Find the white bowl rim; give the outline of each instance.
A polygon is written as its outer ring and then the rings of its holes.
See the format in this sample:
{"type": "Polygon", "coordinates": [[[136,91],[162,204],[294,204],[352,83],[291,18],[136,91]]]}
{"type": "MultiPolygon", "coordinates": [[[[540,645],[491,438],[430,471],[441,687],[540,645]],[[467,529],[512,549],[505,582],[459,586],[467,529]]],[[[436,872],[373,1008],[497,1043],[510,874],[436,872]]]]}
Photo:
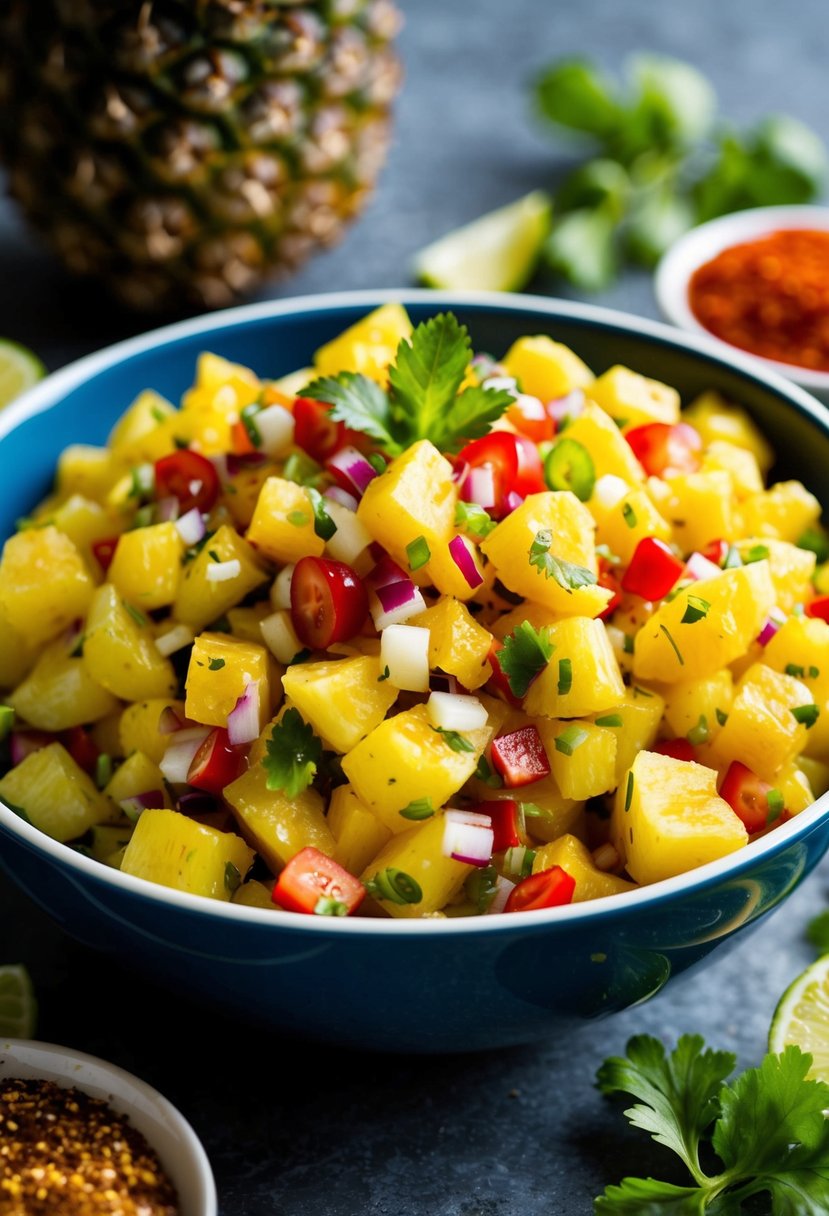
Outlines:
{"type": "Polygon", "coordinates": [[[780,205],[745,209],[710,220],[690,229],[676,240],[659,261],[654,274],[654,292],[660,309],[666,318],[681,329],[706,336],[729,351],[736,351],[758,361],[763,367],[805,387],[822,392],[829,392],[829,371],[820,371],[751,354],[716,337],[697,320],[688,303],[688,285],[693,272],[729,247],[780,230],[812,229],[829,230],[829,206],[813,205],[780,205]]]}
{"type": "Polygon", "coordinates": [[[161,1151],[139,1124],[149,1122],[142,1117],[140,1106],[148,1108],[171,1134],[175,1142],[176,1162],[162,1162],[169,1176],[188,1174],[192,1187],[187,1209],[182,1198],[183,1216],[188,1216],[191,1208],[194,1216],[217,1216],[217,1196],[214,1178],[206,1151],[191,1125],[178,1109],[161,1093],[145,1081],[117,1065],[96,1056],[60,1045],[33,1040],[0,1037],[0,1078],[34,1079],[39,1078],[73,1086],[93,1097],[105,1099],[119,1113],[129,1116],[133,1127],[140,1131],[153,1149],[162,1157],[161,1151]]]}
{"type": "MultiPolygon", "coordinates": [[[[708,335],[683,333],[668,325],[610,309],[548,297],[480,291],[448,292],[403,287],[322,294],[261,302],[220,311],[179,322],[131,338],[84,357],[45,378],[0,414],[0,442],[17,424],[45,410],[79,384],[123,360],[155,347],[213,331],[231,329],[267,318],[356,307],[371,309],[386,303],[432,305],[438,308],[477,306],[513,313],[532,313],[614,328],[701,356],[779,393],[828,432],[826,412],[817,400],[789,379],[759,365],[759,361],[708,335]]],[[[181,892],[113,869],[45,835],[0,802],[0,825],[55,863],[103,885],[189,913],[301,933],[391,937],[516,931],[517,926],[512,915],[491,915],[434,919],[429,918],[321,917],[244,906],[181,892]]],[[[520,929],[595,920],[615,911],[633,914],[668,897],[690,894],[740,874],[808,833],[829,810],[829,792],[785,824],[737,852],[680,875],[627,892],[551,909],[521,912],[520,929]]]]}

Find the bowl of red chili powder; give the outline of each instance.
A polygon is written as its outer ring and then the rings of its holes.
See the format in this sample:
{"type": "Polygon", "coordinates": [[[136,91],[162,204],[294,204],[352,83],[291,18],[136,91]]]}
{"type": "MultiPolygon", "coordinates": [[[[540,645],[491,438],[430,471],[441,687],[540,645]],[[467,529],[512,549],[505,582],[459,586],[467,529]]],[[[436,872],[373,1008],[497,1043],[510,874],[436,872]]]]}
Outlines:
{"type": "Polygon", "coordinates": [[[781,206],[753,209],[727,215],[690,230],[671,247],[658,266],[655,279],[656,298],[665,316],[680,328],[709,334],[730,347],[745,351],[829,403],[829,208],[816,206],[781,206]]]}

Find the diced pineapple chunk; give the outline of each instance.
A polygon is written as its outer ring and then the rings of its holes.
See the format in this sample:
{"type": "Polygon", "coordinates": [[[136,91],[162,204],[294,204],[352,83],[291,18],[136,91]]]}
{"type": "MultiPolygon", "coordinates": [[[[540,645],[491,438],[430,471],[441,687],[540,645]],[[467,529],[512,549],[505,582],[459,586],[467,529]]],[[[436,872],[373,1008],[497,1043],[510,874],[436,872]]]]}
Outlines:
{"type": "Polygon", "coordinates": [[[767,560],[739,568],[726,570],[701,584],[696,583],[678,593],[672,601],[663,603],[636,635],[634,649],[634,673],[638,679],[653,679],[665,683],[674,683],[694,675],[701,677],[711,674],[743,655],[759,633],[776,598],[767,560]],[[681,623],[688,608],[688,595],[704,599],[709,606],[704,617],[681,623]]]}
{"type": "Polygon", "coordinates": [[[622,677],[603,622],[585,617],[569,617],[549,627],[548,638],[554,648],[550,661],[531,685],[524,700],[524,708],[530,716],[543,715],[549,718],[572,718],[609,710],[623,700],[625,693],[622,677]]]}
{"type": "Polygon", "coordinates": [[[696,398],[684,413],[684,417],[700,434],[706,447],[715,441],[722,440],[753,452],[762,473],[766,472],[773,464],[774,454],[770,446],[756,425],[744,410],[727,402],[720,394],[714,391],[708,391],[696,398]]]}
{"type": "Polygon", "coordinates": [[[331,857],[335,851],[334,838],[325,817],[323,799],[317,791],[310,787],[291,799],[282,791],[267,789],[267,771],[261,763],[255,763],[248,771],[225,788],[223,796],[233,813],[245,838],[251,843],[275,874],[302,848],[311,846],[331,857]]]}
{"type": "Polygon", "coordinates": [[[734,509],[735,494],[731,475],[724,471],[682,474],[669,479],[671,495],[664,509],[666,516],[673,525],[675,542],[684,553],[702,549],[711,541],[723,537],[733,537],[739,532],[734,509]]]}
{"type": "Polygon", "coordinates": [[[563,397],[575,389],[588,387],[594,380],[593,374],[584,362],[569,348],[545,335],[520,337],[510,348],[502,362],[506,372],[517,380],[523,392],[546,402],[563,397]]]}
{"type": "Polygon", "coordinates": [[[184,567],[183,575],[173,607],[173,614],[176,619],[188,624],[197,632],[218,618],[230,608],[237,604],[252,590],[267,580],[269,575],[259,566],[254,549],[229,526],[223,524],[210,539],[209,543],[184,567]],[[219,581],[210,580],[207,572],[217,557],[220,563],[239,561],[240,572],[234,577],[219,581]]]}
{"type": "Polygon", "coordinates": [[[11,688],[20,683],[32,666],[37,650],[36,646],[26,641],[18,630],[11,624],[0,602],[0,688],[5,689],[11,688]]]}
{"type": "Polygon", "coordinates": [[[615,706],[594,715],[594,720],[597,725],[614,730],[616,737],[616,765],[614,787],[619,785],[639,751],[648,749],[656,739],[665,704],[663,698],[652,690],[633,685],[625,690],[624,698],[615,706]]]}
{"type": "Polygon", "coordinates": [[[762,474],[755,454],[747,449],[725,441],[715,440],[707,446],[702,454],[701,472],[724,471],[730,474],[736,495],[740,499],[759,493],[763,488],[762,474]]]}
{"type": "Polygon", "coordinates": [[[615,423],[606,412],[593,402],[588,400],[583,410],[567,427],[566,436],[582,444],[589,452],[593,462],[597,479],[609,473],[619,477],[632,487],[645,481],[644,471],[635,456],[632,449],[615,423]]]}
{"type": "Polygon", "coordinates": [[[105,584],[94,593],[87,618],[82,659],[91,678],[116,696],[129,701],[160,697],[174,693],[177,683],[172,664],[159,653],[146,618],[127,607],[111,584],[105,584]]]}
{"type": "Polygon", "coordinates": [[[796,767],[807,781],[814,799],[829,791],[829,764],[803,755],[796,760],[796,767]]]}
{"type": "Polygon", "coordinates": [[[262,644],[240,641],[225,634],[206,632],[196,637],[191,653],[186,683],[185,711],[188,718],[206,725],[225,727],[229,715],[248,686],[253,682],[257,683],[258,717],[258,730],[262,729],[270,716],[271,699],[268,652],[262,644]]]}
{"type": "Polygon", "coordinates": [[[617,740],[615,731],[586,721],[568,723],[539,720],[538,727],[549,761],[552,774],[563,796],[576,801],[583,800],[608,792],[616,787],[616,760],[617,740]]]}
{"type": "Polygon", "coordinates": [[[92,832],[91,851],[93,858],[105,864],[110,864],[115,868],[119,868],[125,850],[133,831],[132,825],[122,823],[118,825],[93,825],[92,832]]]}
{"type": "Polygon", "coordinates": [[[553,842],[545,845],[539,849],[533,863],[533,873],[538,873],[557,865],[561,867],[576,883],[572,899],[573,904],[611,895],[621,894],[636,889],[636,884],[596,868],[588,848],[575,836],[566,833],[553,842]]]}
{"type": "Polygon", "coordinates": [[[133,751],[115,771],[103,791],[116,807],[123,800],[155,792],[159,794],[158,807],[167,807],[169,803],[163,776],[157,763],[143,752],[133,751]]]}
{"type": "Polygon", "coordinates": [[[811,697],[820,710],[819,718],[808,731],[804,750],[805,754],[816,759],[825,759],[829,752],[829,624],[819,619],[802,616],[793,616],[788,618],[763,650],[763,662],[776,671],[795,676],[809,688],[811,697]]]}
{"type": "Polygon", "coordinates": [[[62,500],[76,493],[93,500],[102,503],[122,471],[114,461],[108,449],[86,445],[74,444],[63,449],[58,458],[56,481],[57,494],[62,500]]]}
{"type": "Polygon", "coordinates": [[[274,902],[272,896],[272,887],[254,879],[249,879],[240,886],[234,893],[231,898],[232,903],[248,907],[252,907],[275,911],[279,908],[274,902]]]}
{"type": "Polygon", "coordinates": [[[284,693],[298,708],[305,719],[333,750],[342,753],[349,751],[381,723],[398,696],[398,689],[383,679],[379,659],[371,655],[347,659],[293,665],[286,670],[283,679],[284,693]]]}
{"type": "Polygon", "coordinates": [[[328,809],[327,820],[336,842],[334,859],[351,873],[359,875],[391,838],[392,833],[360,800],[350,785],[340,785],[333,791],[328,809]]]}
{"type": "MultiPolygon", "coordinates": [[[[277,466],[269,460],[252,468],[244,468],[226,480],[222,500],[237,526],[241,529],[247,529],[251,524],[262,489],[266,482],[277,473],[277,466]]],[[[302,510],[308,510],[304,505],[302,510]]]]}
{"type": "Polygon", "coordinates": [[[661,382],[648,378],[621,365],[615,365],[598,377],[589,387],[589,395],[619,426],[634,427],[653,422],[672,424],[679,420],[680,400],[678,392],[673,388],[661,382]]]}
{"type": "Polygon", "coordinates": [[[432,669],[439,669],[453,676],[466,688],[474,690],[485,684],[491,673],[488,657],[491,644],[491,634],[476,622],[464,604],[451,597],[444,597],[437,604],[411,619],[408,623],[429,629],[430,635],[429,664],[432,669]]]}
{"type": "Polygon", "coordinates": [[[742,505],[743,530],[745,534],[767,537],[775,537],[795,544],[802,534],[819,519],[822,510],[818,501],[799,481],[778,482],[769,489],[746,500],[742,505]]]}
{"type": "Polygon", "coordinates": [[[126,849],[121,865],[121,872],[191,894],[228,901],[249,870],[254,858],[253,852],[239,836],[210,828],[169,809],[148,809],[141,814],[126,849]]]}
{"type": "Polygon", "coordinates": [[[550,576],[538,566],[530,564],[530,552],[539,533],[549,533],[552,539],[549,551],[552,556],[585,569],[595,577],[597,572],[594,537],[595,525],[589,511],[570,491],[550,491],[531,495],[499,524],[483,543],[483,551],[496,568],[499,578],[510,590],[546,606],[561,615],[595,617],[606,607],[612,593],[596,583],[574,589],[560,582],[556,574],[550,576]]]}
{"type": "Polygon", "coordinates": [[[780,792],[784,801],[784,807],[790,817],[799,814],[814,802],[817,793],[813,792],[808,775],[800,766],[801,762],[799,757],[797,762],[790,763],[782,768],[775,777],[775,786],[780,792]]]}
{"type": "Polygon", "coordinates": [[[111,804],[60,743],[54,742],[41,749],[31,753],[0,780],[0,798],[14,809],[19,810],[30,823],[57,841],[66,842],[81,836],[95,824],[106,822],[111,813],[111,804]]]}
{"type": "Polygon", "coordinates": [[[809,598],[811,591],[811,581],[815,566],[815,554],[788,542],[769,537],[751,537],[736,541],[735,547],[744,561],[751,562],[759,555],[767,556],[771,578],[776,594],[776,606],[789,613],[797,603],[802,603],[809,598]]]}
{"type": "Polygon", "coordinates": [[[636,757],[627,777],[618,787],[612,818],[612,837],[616,848],[626,860],[627,869],[636,883],[647,884],[683,873],[733,852],[747,844],[748,835],[742,822],[727,803],[716,792],[716,772],[701,765],[643,751],[636,757]]]}
{"type": "Polygon", "coordinates": [[[779,770],[799,754],[806,742],[808,728],[796,719],[794,712],[799,707],[813,704],[812,694],[803,682],[792,676],[777,672],[759,662],[750,667],[739,681],[727,720],[714,741],[712,753],[723,766],[736,759],[749,767],[763,779],[771,782],[779,770]]]}
{"type": "Polygon", "coordinates": [[[152,698],[136,701],[125,708],[119,721],[119,735],[122,754],[128,756],[134,751],[144,752],[154,763],[159,764],[164,756],[170,735],[160,733],[159,724],[162,713],[168,708],[174,712],[180,721],[184,720],[185,713],[184,702],[170,698],[152,698]]]}
{"type": "Polygon", "coordinates": [[[56,528],[70,539],[84,558],[92,571],[98,569],[97,562],[92,552],[93,541],[111,537],[121,530],[122,524],[113,520],[112,516],[98,503],[77,493],[71,495],[52,512],[50,521],[56,528]]]}
{"type": "Polygon", "coordinates": [[[263,485],[246,535],[249,542],[268,558],[278,564],[295,562],[304,556],[322,556],[325,545],[324,539],[316,535],[314,510],[307,491],[302,485],[277,477],[269,477],[263,485]]]}
{"type": "Polygon", "coordinates": [[[445,822],[442,814],[438,814],[420,825],[395,835],[365,869],[361,877],[364,882],[370,882],[385,870],[398,870],[416,882],[422,895],[422,899],[412,903],[399,903],[375,896],[381,907],[394,917],[405,918],[421,917],[441,909],[460,892],[464,882],[473,867],[443,854],[445,822]]]}
{"type": "Polygon", "coordinates": [[[174,425],[178,418],[178,412],[168,401],[152,390],[142,392],[120,418],[110,434],[108,444],[114,460],[122,466],[152,463],[175,450],[174,438],[174,425]]]}
{"type": "Polygon", "coordinates": [[[58,639],[43,650],[31,672],[7,699],[22,719],[37,729],[56,732],[92,722],[119,709],[119,701],[92,677],[80,656],[72,657],[64,640],[58,639]]]}
{"type": "Polygon", "coordinates": [[[388,367],[394,360],[401,340],[410,338],[412,331],[412,325],[405,310],[401,305],[392,303],[380,307],[347,329],[336,338],[318,349],[313,359],[318,375],[336,375],[344,370],[362,374],[384,385],[388,379],[388,367]]]}
{"type": "Polygon", "coordinates": [[[667,688],[665,694],[665,719],[676,736],[685,736],[696,727],[711,740],[721,728],[722,720],[730,711],[734,695],[732,673],[726,667],[709,676],[681,681],[667,688]]]}
{"type": "Polygon", "coordinates": [[[150,611],[172,604],[177,595],[181,574],[182,541],[174,523],[166,522],[139,528],[123,533],[119,539],[107,577],[126,600],[150,611]]]}
{"type": "Polygon", "coordinates": [[[492,734],[491,726],[464,733],[461,737],[471,750],[455,750],[445,736],[430,725],[424,704],[387,718],[343,758],[343,770],[360,799],[395,834],[409,829],[410,822],[399,813],[413,801],[428,797],[436,810],[442,807],[451,795],[457,792],[474,771],[480,757],[492,734]]]}
{"type": "Polygon", "coordinates": [[[85,615],[94,590],[94,584],[80,554],[72,541],[52,526],[19,532],[6,541],[0,563],[0,610],[14,629],[31,645],[38,645],[54,637],[77,619],[85,615]]]}
{"type": "Polygon", "coordinates": [[[639,542],[646,537],[653,537],[668,542],[672,535],[671,527],[653,503],[645,489],[635,488],[630,490],[610,506],[604,506],[595,493],[588,505],[597,525],[596,541],[605,545],[621,560],[622,566],[629,563],[639,542]]]}

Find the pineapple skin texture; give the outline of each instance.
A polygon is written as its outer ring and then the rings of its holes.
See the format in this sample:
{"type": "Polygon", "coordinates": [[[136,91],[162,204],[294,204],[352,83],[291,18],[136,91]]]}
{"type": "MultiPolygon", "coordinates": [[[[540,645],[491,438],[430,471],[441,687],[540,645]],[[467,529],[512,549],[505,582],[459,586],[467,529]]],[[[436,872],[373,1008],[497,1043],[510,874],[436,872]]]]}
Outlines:
{"type": "Polygon", "coordinates": [[[400,23],[392,0],[360,0],[354,5],[276,4],[173,0],[160,11],[137,0],[100,0],[72,5],[12,0],[0,18],[0,89],[5,99],[0,122],[0,152],[22,210],[72,272],[101,279],[127,305],[146,312],[224,307],[238,301],[270,273],[291,273],[317,248],[331,245],[365,204],[384,160],[390,133],[390,107],[402,76],[391,45],[400,23]],[[73,64],[55,75],[49,64],[73,64]]]}

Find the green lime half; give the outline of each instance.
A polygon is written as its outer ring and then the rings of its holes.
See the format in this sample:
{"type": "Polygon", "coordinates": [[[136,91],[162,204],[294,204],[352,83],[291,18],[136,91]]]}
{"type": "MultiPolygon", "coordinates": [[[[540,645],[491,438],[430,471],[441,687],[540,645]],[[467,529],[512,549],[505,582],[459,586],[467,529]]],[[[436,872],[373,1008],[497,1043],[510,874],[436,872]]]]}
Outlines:
{"type": "Polygon", "coordinates": [[[780,999],[772,1021],[769,1037],[769,1050],[778,1053],[791,1043],[812,1054],[813,1062],[809,1075],[813,1078],[829,1082],[829,954],[821,957],[794,980],[780,999]]]}
{"type": "Polygon", "coordinates": [[[40,360],[25,347],[6,339],[0,339],[0,409],[9,404],[22,393],[31,387],[45,375],[46,369],[40,360]]]}
{"type": "Polygon", "coordinates": [[[414,269],[416,278],[430,287],[453,290],[475,289],[501,291],[515,291],[523,287],[533,273],[541,248],[550,230],[552,207],[551,198],[544,191],[535,191],[512,203],[451,232],[423,249],[415,258],[414,269]]]}
{"type": "Polygon", "coordinates": [[[7,1037],[28,1039],[34,1037],[37,1010],[34,992],[29,974],[25,967],[18,965],[2,965],[0,969],[0,1037],[7,1037]]]}

